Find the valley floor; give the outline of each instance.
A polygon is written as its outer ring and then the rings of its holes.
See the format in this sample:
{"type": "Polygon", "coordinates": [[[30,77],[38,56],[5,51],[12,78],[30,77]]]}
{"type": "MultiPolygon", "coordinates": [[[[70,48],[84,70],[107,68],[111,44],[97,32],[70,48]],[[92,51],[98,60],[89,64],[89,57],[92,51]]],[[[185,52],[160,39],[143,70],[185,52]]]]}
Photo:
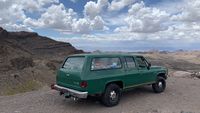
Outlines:
{"type": "Polygon", "coordinates": [[[58,92],[51,90],[47,86],[37,91],[28,92],[15,95],[11,96],[0,96],[0,113],[109,113],[166,113],[200,113],[200,79],[186,78],[174,77],[170,77],[167,81],[167,88],[164,93],[158,94],[154,94],[150,86],[138,88],[128,92],[124,92],[121,100],[118,106],[113,107],[109,108],[102,105],[97,101],[93,99],[84,100],[80,101],[74,101],[71,99],[66,99],[58,94],[58,92]]]}

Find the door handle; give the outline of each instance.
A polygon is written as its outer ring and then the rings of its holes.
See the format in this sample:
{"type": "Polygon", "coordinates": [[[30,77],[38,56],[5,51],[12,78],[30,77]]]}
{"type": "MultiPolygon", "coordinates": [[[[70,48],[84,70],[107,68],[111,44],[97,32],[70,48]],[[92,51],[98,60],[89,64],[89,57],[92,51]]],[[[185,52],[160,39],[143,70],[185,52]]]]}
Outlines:
{"type": "Polygon", "coordinates": [[[67,72],[66,76],[70,76],[69,72],[68,74],[67,72]]]}

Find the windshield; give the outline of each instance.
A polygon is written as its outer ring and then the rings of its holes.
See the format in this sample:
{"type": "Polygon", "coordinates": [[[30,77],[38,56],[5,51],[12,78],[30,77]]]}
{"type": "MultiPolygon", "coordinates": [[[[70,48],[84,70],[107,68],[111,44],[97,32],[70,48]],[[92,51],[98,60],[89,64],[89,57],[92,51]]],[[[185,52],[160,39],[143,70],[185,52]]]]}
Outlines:
{"type": "Polygon", "coordinates": [[[64,68],[68,70],[79,71],[81,71],[84,63],[84,59],[86,58],[83,57],[71,57],[67,58],[67,59],[64,64],[63,67],[64,68]]]}

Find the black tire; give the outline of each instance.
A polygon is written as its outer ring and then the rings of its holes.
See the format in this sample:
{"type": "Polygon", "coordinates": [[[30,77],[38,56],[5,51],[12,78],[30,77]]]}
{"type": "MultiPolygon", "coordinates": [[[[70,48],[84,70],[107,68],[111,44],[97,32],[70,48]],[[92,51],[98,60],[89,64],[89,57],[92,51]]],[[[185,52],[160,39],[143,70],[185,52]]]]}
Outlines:
{"type": "Polygon", "coordinates": [[[158,77],[156,83],[152,84],[152,88],[155,93],[160,93],[164,91],[166,87],[166,82],[164,78],[162,77],[158,77]]]}
{"type": "Polygon", "coordinates": [[[102,95],[101,100],[102,104],[103,104],[108,107],[111,107],[117,105],[119,103],[121,95],[121,90],[119,86],[115,84],[109,84],[106,88],[104,93],[102,95]]]}

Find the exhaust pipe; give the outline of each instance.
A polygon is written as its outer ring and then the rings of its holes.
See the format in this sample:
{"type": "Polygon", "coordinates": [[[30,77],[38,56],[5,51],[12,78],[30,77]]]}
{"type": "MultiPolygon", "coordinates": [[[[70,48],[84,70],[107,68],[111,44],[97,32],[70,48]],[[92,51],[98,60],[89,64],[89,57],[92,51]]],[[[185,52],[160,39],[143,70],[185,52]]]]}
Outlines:
{"type": "Polygon", "coordinates": [[[76,97],[73,97],[74,102],[75,101],[78,101],[80,99],[76,97]]]}

